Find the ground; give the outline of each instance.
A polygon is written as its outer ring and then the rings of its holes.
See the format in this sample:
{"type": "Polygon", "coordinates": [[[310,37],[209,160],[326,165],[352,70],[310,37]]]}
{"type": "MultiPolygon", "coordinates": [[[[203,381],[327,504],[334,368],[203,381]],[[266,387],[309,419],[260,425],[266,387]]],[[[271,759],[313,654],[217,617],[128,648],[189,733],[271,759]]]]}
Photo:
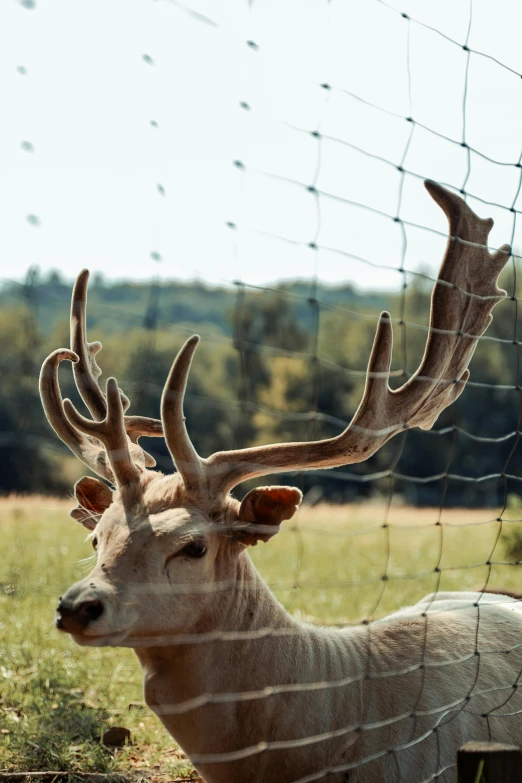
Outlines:
{"type": "MultiPolygon", "coordinates": [[[[159,783],[180,779],[199,780],[164,728],[143,704],[140,667],[130,649],[80,649],[67,636],[57,633],[53,624],[56,602],[65,589],[90,569],[92,550],[81,527],[67,516],[72,502],[40,498],[0,500],[3,555],[0,570],[0,781],[7,772],[63,770],[73,773],[120,773],[131,779],[159,783]],[[119,748],[107,748],[100,739],[110,726],[123,726],[131,730],[131,743],[119,748]]],[[[377,617],[414,602],[435,589],[476,589],[485,586],[522,591],[518,570],[510,566],[503,541],[507,531],[512,531],[519,523],[497,521],[498,510],[455,510],[419,509],[370,503],[341,506],[320,505],[302,510],[270,544],[258,546],[251,552],[263,575],[290,612],[299,618],[324,623],[355,623],[364,618],[377,617]]]]}

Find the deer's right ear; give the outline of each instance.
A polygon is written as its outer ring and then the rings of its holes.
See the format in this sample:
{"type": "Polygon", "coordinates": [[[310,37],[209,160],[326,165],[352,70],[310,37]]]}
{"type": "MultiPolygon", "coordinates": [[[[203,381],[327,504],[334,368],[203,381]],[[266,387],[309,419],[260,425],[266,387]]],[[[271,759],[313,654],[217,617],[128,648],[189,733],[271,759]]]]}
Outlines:
{"type": "Polygon", "coordinates": [[[70,512],[70,516],[85,526],[88,530],[93,531],[103,513],[111,504],[113,500],[113,494],[109,487],[102,481],[98,479],[89,477],[83,477],[75,484],[74,491],[75,496],[79,506],[70,512]]]}

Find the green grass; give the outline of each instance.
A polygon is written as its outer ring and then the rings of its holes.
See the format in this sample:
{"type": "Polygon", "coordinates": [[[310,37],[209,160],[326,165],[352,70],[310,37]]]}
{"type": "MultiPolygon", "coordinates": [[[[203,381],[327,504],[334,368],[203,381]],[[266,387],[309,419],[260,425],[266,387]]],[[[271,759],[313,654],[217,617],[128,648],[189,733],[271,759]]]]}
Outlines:
{"type": "MultiPolygon", "coordinates": [[[[131,650],[83,649],[54,629],[53,620],[58,598],[67,587],[89,571],[89,564],[80,562],[92,553],[80,526],[67,516],[70,504],[34,498],[30,500],[9,499],[0,503],[0,517],[3,536],[3,555],[0,565],[0,771],[61,770],[72,772],[123,772],[148,781],[160,781],[190,775],[191,767],[157,719],[143,706],[128,707],[133,702],[142,703],[141,670],[131,650]],[[99,740],[104,731],[114,724],[131,729],[132,743],[120,749],[108,749],[99,740]]],[[[488,560],[501,561],[507,559],[504,539],[519,523],[504,522],[502,532],[494,511],[444,511],[440,525],[438,510],[394,507],[387,513],[384,507],[370,504],[339,507],[320,506],[305,511],[268,545],[257,547],[251,552],[262,573],[289,611],[300,618],[325,623],[352,623],[368,617],[378,617],[417,600],[431,590],[477,589],[484,585],[515,590],[522,589],[518,569],[510,565],[484,565],[488,560]]]]}

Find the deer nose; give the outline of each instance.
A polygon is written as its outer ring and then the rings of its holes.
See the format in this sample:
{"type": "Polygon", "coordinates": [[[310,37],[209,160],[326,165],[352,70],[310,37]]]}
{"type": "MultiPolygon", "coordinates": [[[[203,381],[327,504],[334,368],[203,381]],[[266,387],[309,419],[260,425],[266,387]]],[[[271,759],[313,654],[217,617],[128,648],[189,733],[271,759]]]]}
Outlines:
{"type": "Polygon", "coordinates": [[[56,627],[61,630],[71,633],[81,633],[91,623],[95,621],[103,614],[104,608],[102,601],[98,600],[88,600],[77,603],[67,600],[61,599],[57,608],[58,616],[56,620],[56,627]]]}

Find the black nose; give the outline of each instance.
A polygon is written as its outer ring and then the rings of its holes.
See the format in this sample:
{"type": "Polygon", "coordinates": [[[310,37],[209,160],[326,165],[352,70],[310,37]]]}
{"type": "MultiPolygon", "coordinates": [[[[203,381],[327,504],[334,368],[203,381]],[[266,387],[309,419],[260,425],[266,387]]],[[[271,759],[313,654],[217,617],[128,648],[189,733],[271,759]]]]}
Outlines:
{"type": "Polygon", "coordinates": [[[104,608],[103,603],[99,600],[90,600],[81,602],[77,604],[66,600],[61,599],[57,609],[59,615],[56,621],[56,626],[61,630],[72,633],[83,631],[88,625],[96,620],[103,614],[104,608]]]}
{"type": "Polygon", "coordinates": [[[77,607],[77,614],[81,621],[85,623],[86,625],[98,619],[103,614],[104,608],[102,602],[99,600],[84,601],[77,607]]]}

